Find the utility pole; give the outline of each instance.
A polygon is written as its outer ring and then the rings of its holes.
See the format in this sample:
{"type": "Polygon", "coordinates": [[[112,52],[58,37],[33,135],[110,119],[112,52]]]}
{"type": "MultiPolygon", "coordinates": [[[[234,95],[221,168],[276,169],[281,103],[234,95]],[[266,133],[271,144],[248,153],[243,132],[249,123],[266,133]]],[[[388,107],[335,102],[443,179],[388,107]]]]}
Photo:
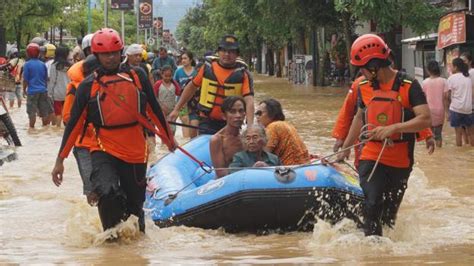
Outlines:
{"type": "Polygon", "coordinates": [[[104,0],[104,27],[107,28],[108,26],[108,0],[104,0]]]}
{"type": "Polygon", "coordinates": [[[125,24],[124,19],[125,21],[124,14],[124,10],[121,10],[121,33],[122,41],[125,42],[125,41],[124,37],[125,38],[124,34],[125,30],[125,24]]]}
{"type": "Polygon", "coordinates": [[[146,27],[144,30],[144,43],[148,42],[147,41],[148,35],[148,30],[146,27]]]}
{"type": "Polygon", "coordinates": [[[87,11],[88,26],[88,30],[87,33],[90,34],[92,30],[91,13],[91,0],[87,0],[87,6],[88,4],[87,11]]]}
{"type": "Polygon", "coordinates": [[[136,14],[136,31],[137,29],[136,36],[136,43],[139,43],[139,37],[140,33],[139,26],[139,1],[137,0],[135,0],[136,14]]]}
{"type": "Polygon", "coordinates": [[[312,59],[313,63],[312,74],[312,82],[313,86],[317,86],[317,73],[316,66],[319,65],[318,47],[317,42],[317,33],[315,29],[313,27],[312,32],[312,59]]]}

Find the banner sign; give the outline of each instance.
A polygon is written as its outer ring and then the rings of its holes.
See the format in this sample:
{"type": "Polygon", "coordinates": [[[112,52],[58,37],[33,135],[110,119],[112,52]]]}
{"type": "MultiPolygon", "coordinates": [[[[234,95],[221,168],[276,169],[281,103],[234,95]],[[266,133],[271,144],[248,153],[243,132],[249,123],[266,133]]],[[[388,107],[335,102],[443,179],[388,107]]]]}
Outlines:
{"type": "Polygon", "coordinates": [[[154,32],[155,36],[162,37],[163,33],[163,17],[156,17],[158,18],[154,18],[153,25],[154,32]]]}
{"type": "Polygon", "coordinates": [[[452,13],[445,16],[441,18],[439,25],[438,32],[438,41],[437,45],[438,49],[442,49],[451,45],[455,44],[466,43],[466,17],[464,12],[455,12],[457,13],[452,13]]]}
{"type": "Polygon", "coordinates": [[[134,7],[134,0],[111,0],[111,9],[116,10],[132,10],[134,7]]]}
{"type": "Polygon", "coordinates": [[[139,17],[138,21],[140,30],[141,29],[147,29],[152,27],[153,19],[153,1],[151,0],[139,0],[139,17]]]}

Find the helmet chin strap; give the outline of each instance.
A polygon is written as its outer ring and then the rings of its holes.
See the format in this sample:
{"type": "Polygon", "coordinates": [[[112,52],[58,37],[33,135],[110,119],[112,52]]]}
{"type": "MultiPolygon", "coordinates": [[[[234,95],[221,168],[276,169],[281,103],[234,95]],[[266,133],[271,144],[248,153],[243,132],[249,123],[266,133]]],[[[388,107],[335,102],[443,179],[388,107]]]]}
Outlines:
{"type": "Polygon", "coordinates": [[[372,87],[375,89],[379,89],[379,82],[377,78],[377,73],[379,69],[378,67],[375,67],[368,69],[371,74],[371,76],[370,80],[372,83],[372,87]]]}

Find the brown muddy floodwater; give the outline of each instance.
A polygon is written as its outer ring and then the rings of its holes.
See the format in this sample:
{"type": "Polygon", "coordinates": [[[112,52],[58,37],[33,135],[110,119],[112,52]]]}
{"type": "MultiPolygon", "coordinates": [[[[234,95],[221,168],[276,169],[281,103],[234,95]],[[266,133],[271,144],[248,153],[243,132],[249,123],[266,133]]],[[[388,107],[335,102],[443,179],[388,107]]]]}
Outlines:
{"type": "MultiPolygon", "coordinates": [[[[387,236],[377,239],[365,238],[352,222],[345,220],[333,226],[322,222],[318,223],[312,233],[273,234],[265,236],[227,234],[219,230],[206,230],[182,227],[160,229],[147,221],[147,235],[142,236],[137,232],[134,221],[129,220],[112,232],[121,235],[118,243],[106,243],[107,234],[102,233],[96,209],[88,206],[81,194],[81,182],[73,156],[66,160],[65,180],[61,188],[55,187],[51,181],[50,173],[60,144],[62,129],[47,127],[28,130],[26,113],[24,105],[20,110],[14,109],[11,113],[24,146],[17,150],[20,159],[0,166],[0,264],[19,263],[128,264],[183,263],[189,264],[204,263],[270,263],[325,263],[349,265],[378,264],[439,264],[474,265],[474,148],[468,147],[459,148],[454,146],[453,128],[445,127],[445,146],[428,157],[423,142],[417,145],[416,162],[394,231],[385,230],[387,236]]],[[[296,126],[312,153],[329,154],[333,143],[330,133],[346,90],[339,88],[318,88],[290,85],[286,80],[263,77],[256,77],[256,101],[272,96],[282,102],[288,119],[296,126]]],[[[158,153],[164,153],[163,147],[158,153]]]]}

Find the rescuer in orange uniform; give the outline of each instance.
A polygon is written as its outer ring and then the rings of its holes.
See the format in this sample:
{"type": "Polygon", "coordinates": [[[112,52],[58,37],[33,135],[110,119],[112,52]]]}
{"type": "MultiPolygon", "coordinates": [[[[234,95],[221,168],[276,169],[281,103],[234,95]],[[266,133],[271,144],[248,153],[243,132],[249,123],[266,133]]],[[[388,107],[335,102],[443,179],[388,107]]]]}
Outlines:
{"type": "MultiPolygon", "coordinates": [[[[66,96],[63,108],[63,120],[65,124],[69,121],[72,107],[75,100],[76,91],[80,83],[99,66],[97,59],[91,52],[91,41],[94,34],[87,34],[82,40],[82,50],[86,58],[76,63],[70,67],[67,73],[70,81],[66,89],[66,96]]],[[[88,203],[94,206],[97,202],[97,196],[92,191],[92,185],[90,179],[92,168],[91,158],[89,149],[90,147],[93,135],[92,129],[92,125],[87,126],[89,127],[84,128],[84,132],[77,139],[73,151],[78,167],[81,178],[83,182],[83,194],[86,195],[88,203]]]]}
{"type": "Polygon", "coordinates": [[[157,128],[161,138],[170,150],[175,150],[176,146],[172,133],[159,105],[153,94],[152,87],[145,73],[140,68],[132,68],[126,65],[120,65],[123,43],[118,33],[112,29],[105,28],[96,32],[92,39],[92,51],[99,61],[100,66],[80,84],[76,92],[76,99],[72,107],[70,118],[65,130],[59,154],[52,172],[53,183],[58,186],[62,184],[64,168],[63,162],[74,145],[77,139],[89,124],[93,124],[93,136],[90,147],[92,166],[91,178],[93,191],[98,197],[98,209],[104,231],[125,220],[132,214],[138,217],[140,230],[144,232],[145,228],[143,205],[145,198],[147,155],[147,147],[145,139],[143,117],[148,116],[157,128]]]}
{"type": "MultiPolygon", "coordinates": [[[[333,151],[336,152],[342,147],[347,136],[352,123],[354,117],[357,111],[358,94],[359,82],[366,80],[365,76],[362,75],[355,80],[352,84],[337,117],[332,133],[332,137],[336,139],[336,141],[333,147],[333,151]]],[[[425,140],[429,155],[433,153],[435,148],[435,142],[433,138],[433,134],[430,128],[427,128],[417,133],[417,141],[421,141],[425,140]]],[[[362,147],[358,146],[354,148],[354,166],[358,169],[361,148],[362,147]]]]}
{"type": "MultiPolygon", "coordinates": [[[[351,48],[351,64],[360,67],[362,73],[367,79],[359,83],[358,109],[342,149],[346,148],[352,145],[360,134],[362,127],[367,129],[368,142],[362,148],[359,166],[359,173],[360,183],[365,196],[363,207],[364,231],[366,235],[382,235],[382,225],[394,226],[397,212],[406,189],[409,176],[412,170],[414,146],[417,131],[430,127],[431,123],[430,113],[425,96],[418,82],[391,68],[391,63],[388,59],[390,50],[386,44],[379,36],[372,34],[366,34],[356,39],[351,48]]],[[[350,149],[337,156],[341,160],[349,155],[350,149]]]]}

